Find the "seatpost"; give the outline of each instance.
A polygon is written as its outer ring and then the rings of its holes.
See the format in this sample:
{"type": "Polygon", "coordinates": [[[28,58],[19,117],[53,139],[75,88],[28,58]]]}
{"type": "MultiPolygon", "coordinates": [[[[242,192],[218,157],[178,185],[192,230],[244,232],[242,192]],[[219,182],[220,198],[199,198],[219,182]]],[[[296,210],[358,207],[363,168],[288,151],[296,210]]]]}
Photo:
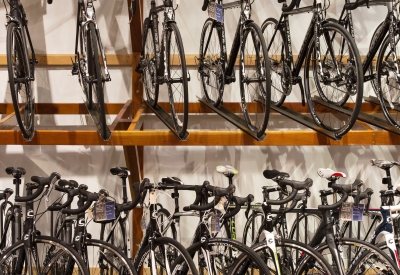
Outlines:
{"type": "Polygon", "coordinates": [[[121,179],[122,179],[123,195],[123,203],[127,203],[128,198],[127,197],[126,182],[126,177],[122,177],[121,179]]]}
{"type": "Polygon", "coordinates": [[[15,190],[15,197],[19,197],[19,187],[21,183],[21,180],[18,174],[14,179],[13,181],[13,185],[14,184],[16,185],[15,190]]]}
{"type": "Polygon", "coordinates": [[[385,169],[386,173],[386,178],[383,178],[382,180],[382,184],[387,184],[388,186],[388,190],[393,190],[393,187],[391,179],[390,167],[389,167],[385,169]]]}

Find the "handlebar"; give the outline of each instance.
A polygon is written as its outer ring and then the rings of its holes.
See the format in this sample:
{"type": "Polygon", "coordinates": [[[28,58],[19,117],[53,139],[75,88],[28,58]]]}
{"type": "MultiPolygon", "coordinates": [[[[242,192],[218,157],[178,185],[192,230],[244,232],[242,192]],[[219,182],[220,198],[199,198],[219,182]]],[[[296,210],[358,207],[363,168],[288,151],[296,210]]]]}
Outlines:
{"type": "Polygon", "coordinates": [[[243,197],[243,198],[235,196],[232,197],[232,202],[236,203],[235,204],[235,208],[231,210],[231,211],[224,215],[223,219],[227,219],[231,217],[236,215],[241,209],[241,207],[247,202],[249,206],[250,204],[250,203],[254,201],[254,196],[251,194],[250,193],[247,197],[243,197]]]}
{"type": "Polygon", "coordinates": [[[342,203],[346,201],[348,197],[348,193],[343,191],[339,191],[339,193],[343,194],[342,198],[336,203],[331,205],[320,205],[318,206],[318,210],[326,211],[329,210],[333,210],[340,207],[342,203]]]}
{"type": "Polygon", "coordinates": [[[370,0],[357,0],[356,2],[350,3],[346,3],[344,7],[347,10],[353,10],[362,5],[368,2],[370,0]]]}
{"type": "Polygon", "coordinates": [[[294,9],[296,5],[298,6],[301,0],[292,0],[292,1],[289,6],[286,6],[282,7],[282,11],[284,12],[288,12],[294,9]]]}
{"type": "Polygon", "coordinates": [[[78,193],[86,197],[87,199],[87,200],[83,206],[76,209],[62,209],[62,213],[65,214],[70,214],[72,215],[79,214],[86,211],[89,208],[93,202],[98,200],[99,199],[99,195],[96,193],[92,193],[83,189],[76,189],[80,191],[78,193]]]}
{"type": "Polygon", "coordinates": [[[209,3],[209,0],[204,0],[202,8],[203,11],[206,11],[207,8],[209,3]]]}
{"type": "Polygon", "coordinates": [[[218,204],[221,199],[221,197],[214,197],[214,200],[211,202],[207,204],[202,205],[198,205],[192,204],[190,206],[186,206],[182,209],[185,211],[195,210],[198,211],[205,211],[213,208],[218,204]]]}
{"type": "Polygon", "coordinates": [[[48,4],[52,4],[53,0],[47,0],[47,2],[48,4]]]}
{"type": "Polygon", "coordinates": [[[31,179],[34,182],[38,184],[38,188],[37,189],[32,195],[20,197],[21,196],[16,196],[15,198],[15,202],[27,202],[31,201],[35,199],[43,192],[44,188],[49,186],[53,184],[58,180],[61,178],[60,174],[53,172],[50,176],[45,178],[45,177],[32,176],[31,179]]]}

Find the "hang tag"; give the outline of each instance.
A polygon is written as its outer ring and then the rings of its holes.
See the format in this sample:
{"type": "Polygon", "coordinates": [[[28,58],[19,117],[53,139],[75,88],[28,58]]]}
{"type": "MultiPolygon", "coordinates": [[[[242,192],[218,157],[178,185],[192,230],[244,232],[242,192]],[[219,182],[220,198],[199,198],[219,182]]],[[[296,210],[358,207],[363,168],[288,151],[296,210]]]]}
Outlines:
{"type": "Polygon", "coordinates": [[[88,212],[87,214],[89,219],[92,219],[93,217],[92,211],[92,207],[89,207],[88,212]]]}
{"type": "Polygon", "coordinates": [[[141,227],[142,231],[143,231],[147,229],[147,225],[146,216],[145,214],[142,215],[141,224],[140,223],[141,227]]]}
{"type": "Polygon", "coordinates": [[[223,7],[222,5],[215,2],[210,1],[208,7],[208,13],[209,17],[219,22],[223,23],[224,21],[224,16],[223,7]]]}
{"type": "Polygon", "coordinates": [[[343,202],[341,208],[340,212],[339,219],[345,221],[352,221],[352,217],[353,203],[351,202],[343,202]]]}
{"type": "Polygon", "coordinates": [[[116,218],[115,213],[115,201],[110,201],[106,202],[97,202],[94,207],[95,221],[95,222],[104,221],[114,220],[116,218]]]}
{"type": "Polygon", "coordinates": [[[211,233],[213,234],[217,234],[215,233],[221,232],[220,223],[220,215],[219,213],[215,213],[211,218],[211,233]]]}
{"type": "Polygon", "coordinates": [[[225,210],[224,205],[225,207],[225,203],[227,199],[224,197],[222,197],[218,203],[217,208],[217,209],[221,211],[225,210]]]}
{"type": "Polygon", "coordinates": [[[157,197],[155,193],[155,191],[151,191],[153,192],[150,192],[150,204],[157,204],[157,197]]]}
{"type": "Polygon", "coordinates": [[[364,204],[359,204],[357,205],[353,205],[352,212],[352,220],[355,221],[363,221],[363,216],[364,204]]]}

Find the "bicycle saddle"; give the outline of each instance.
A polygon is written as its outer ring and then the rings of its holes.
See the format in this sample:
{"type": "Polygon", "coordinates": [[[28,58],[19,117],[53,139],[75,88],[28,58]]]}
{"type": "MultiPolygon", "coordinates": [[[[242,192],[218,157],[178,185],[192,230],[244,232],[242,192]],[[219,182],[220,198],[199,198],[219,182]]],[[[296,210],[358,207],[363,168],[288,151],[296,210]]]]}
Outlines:
{"type": "Polygon", "coordinates": [[[130,171],[127,168],[123,167],[114,167],[110,169],[111,174],[115,175],[119,175],[117,176],[121,178],[126,178],[130,175],[130,171]]]}
{"type": "Polygon", "coordinates": [[[13,175],[15,178],[15,176],[19,177],[26,174],[26,170],[24,168],[20,167],[15,168],[13,167],[7,167],[6,170],[5,170],[8,175],[13,175]]]}
{"type": "Polygon", "coordinates": [[[179,185],[183,185],[183,183],[179,178],[175,177],[164,177],[161,179],[161,183],[164,185],[175,185],[175,184],[179,185]]]}
{"type": "Polygon", "coordinates": [[[281,172],[277,170],[273,169],[275,170],[264,170],[263,174],[265,178],[270,179],[272,179],[278,177],[285,178],[289,178],[290,176],[289,174],[285,172],[281,172]]]}
{"type": "Polygon", "coordinates": [[[238,174],[238,170],[237,170],[233,167],[229,165],[220,165],[216,167],[216,171],[220,173],[225,175],[226,174],[231,174],[235,175],[238,174]]]}
{"type": "Polygon", "coordinates": [[[345,178],[346,176],[346,174],[341,172],[335,171],[329,168],[319,168],[317,173],[318,173],[319,176],[323,178],[338,177],[345,178]]]}
{"type": "Polygon", "coordinates": [[[376,166],[383,169],[387,169],[393,167],[395,165],[400,166],[400,163],[393,161],[379,160],[371,159],[371,162],[372,166],[376,166]]]}

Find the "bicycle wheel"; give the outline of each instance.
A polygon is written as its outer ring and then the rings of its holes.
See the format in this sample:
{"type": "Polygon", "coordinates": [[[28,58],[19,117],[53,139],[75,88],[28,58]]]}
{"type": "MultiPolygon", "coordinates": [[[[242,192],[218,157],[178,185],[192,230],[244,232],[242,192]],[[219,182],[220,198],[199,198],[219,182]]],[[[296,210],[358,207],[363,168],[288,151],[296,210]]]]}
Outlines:
{"type": "Polygon", "coordinates": [[[85,264],[78,254],[74,249],[63,242],[55,238],[46,236],[37,236],[32,243],[32,248],[35,247],[37,252],[34,256],[32,252],[27,255],[25,252],[23,240],[19,241],[2,253],[2,257],[0,260],[0,274],[50,274],[48,275],[66,274],[89,275],[89,272],[85,264]],[[66,268],[68,261],[72,262],[73,269],[67,271],[66,268]],[[29,273],[28,266],[28,259],[32,266],[32,273],[29,273]]]}
{"type": "Polygon", "coordinates": [[[110,222],[105,224],[101,224],[100,239],[101,240],[111,244],[115,246],[126,254],[127,253],[126,236],[126,231],[127,230],[123,229],[124,225],[119,219],[118,221],[110,222]]]}
{"type": "Polygon", "coordinates": [[[174,222],[169,223],[171,220],[171,215],[168,210],[164,208],[161,208],[157,210],[157,220],[158,230],[161,234],[163,237],[167,237],[172,238],[176,240],[177,238],[177,233],[176,228],[174,222]]]}
{"type": "MultiPolygon", "coordinates": [[[[382,31],[382,27],[384,22],[381,22],[375,30],[370,43],[369,50],[371,50],[373,44],[376,43],[377,39],[377,35],[382,31]]],[[[371,84],[376,95],[377,96],[379,96],[379,88],[377,79],[376,74],[375,77],[371,80],[371,84]]],[[[372,75],[377,73],[376,66],[377,68],[376,64],[373,63],[375,62],[371,62],[371,63],[368,70],[369,70],[370,75],[372,75]]]]}
{"type": "Polygon", "coordinates": [[[16,237],[15,235],[15,231],[13,230],[14,226],[13,224],[15,220],[13,213],[13,207],[11,203],[10,202],[11,206],[9,206],[9,202],[5,203],[3,203],[1,207],[2,211],[3,214],[4,212],[4,222],[1,229],[2,230],[1,235],[1,244],[0,248],[2,251],[6,248],[11,246],[15,241],[16,237]],[[3,213],[3,208],[5,209],[3,213]]]}
{"type": "Polygon", "coordinates": [[[267,266],[266,266],[261,257],[250,248],[239,242],[233,240],[222,238],[212,238],[207,240],[207,246],[208,250],[203,249],[202,242],[196,242],[186,249],[192,257],[198,257],[199,275],[214,274],[249,274],[250,269],[255,274],[269,275],[270,273],[267,266]],[[212,268],[211,272],[208,268],[212,268]]]}
{"type": "Polygon", "coordinates": [[[255,211],[253,211],[253,212],[246,221],[243,233],[243,236],[242,243],[249,247],[253,245],[255,241],[255,239],[258,234],[259,230],[263,223],[264,217],[264,216],[263,212],[255,211]]]}
{"type": "Polygon", "coordinates": [[[363,92],[363,75],[361,62],[358,50],[353,39],[343,26],[331,22],[327,22],[322,26],[318,37],[313,36],[305,61],[304,77],[306,98],[313,118],[316,124],[335,134],[336,137],[341,137],[348,132],[355,123],[361,107],[363,92]],[[319,97],[319,103],[314,97],[319,97]]]}
{"type": "Polygon", "coordinates": [[[399,62],[399,60],[394,51],[395,50],[397,54],[400,50],[399,40],[400,36],[399,32],[393,34],[394,40],[394,45],[395,49],[392,49],[390,43],[391,40],[390,35],[386,36],[379,51],[377,63],[377,79],[379,88],[378,97],[384,115],[388,122],[395,127],[400,128],[400,82],[397,76],[397,69],[399,62]]]}
{"type": "Polygon", "coordinates": [[[269,18],[264,21],[261,27],[267,48],[270,61],[271,71],[271,104],[278,106],[282,105],[285,100],[286,96],[290,94],[292,89],[292,74],[290,68],[290,64],[287,60],[289,54],[283,30],[280,27],[275,31],[278,21],[273,18],[269,18]]]}
{"type": "Polygon", "coordinates": [[[149,245],[140,248],[138,253],[134,261],[134,267],[138,274],[152,275],[157,274],[169,275],[174,274],[190,274],[197,275],[198,273],[195,264],[187,251],[179,242],[173,239],[165,237],[160,237],[153,240],[154,256],[153,261],[151,250],[149,245]]]}
{"type": "Polygon", "coordinates": [[[269,117],[271,96],[271,84],[270,67],[267,48],[260,28],[253,22],[249,22],[243,30],[243,34],[242,43],[240,51],[240,86],[241,102],[244,118],[250,130],[256,133],[257,137],[261,137],[264,134],[267,127],[269,117]]]}
{"type": "Polygon", "coordinates": [[[143,40],[141,64],[140,64],[142,71],[142,82],[143,82],[147,98],[146,100],[149,105],[153,107],[157,106],[159,90],[159,85],[157,81],[157,65],[155,47],[155,35],[152,26],[153,23],[147,17],[144,22],[143,40]]]}
{"type": "Polygon", "coordinates": [[[296,219],[291,228],[289,235],[289,239],[295,240],[305,244],[308,244],[315,234],[316,230],[319,226],[321,222],[321,217],[315,214],[311,214],[307,213],[308,214],[301,215],[296,219]]]}
{"type": "Polygon", "coordinates": [[[135,275],[137,274],[131,261],[127,257],[123,251],[111,244],[104,241],[93,239],[86,239],[85,243],[86,249],[86,255],[88,262],[90,266],[90,275],[98,274],[119,275],[135,275]]]}
{"type": "Polygon", "coordinates": [[[185,55],[182,41],[180,33],[176,23],[169,23],[166,32],[167,39],[165,52],[168,77],[167,82],[170,107],[170,111],[176,132],[180,139],[185,137],[188,120],[188,81],[187,77],[188,75],[186,65],[185,55]]]}
{"type": "Polygon", "coordinates": [[[98,124],[96,123],[99,132],[101,137],[106,140],[110,138],[107,135],[107,130],[105,110],[104,104],[103,81],[104,77],[101,71],[100,63],[99,58],[98,43],[98,39],[94,23],[88,23],[89,28],[87,32],[87,62],[89,77],[87,80],[88,90],[88,102],[87,104],[88,108],[97,111],[96,120],[98,120],[98,124]]]}
{"type": "Polygon", "coordinates": [[[269,248],[266,242],[258,243],[250,248],[259,255],[268,266],[271,274],[294,274],[298,275],[317,274],[329,274],[334,275],[335,273],[330,265],[316,250],[303,243],[297,241],[285,239],[276,242],[276,252],[269,248]],[[278,259],[278,264],[276,260],[276,259],[278,259]],[[276,253],[276,258],[274,253],[276,253]]]}
{"type": "MultiPolygon", "coordinates": [[[[372,245],[364,241],[347,238],[343,238],[336,241],[339,253],[339,257],[341,258],[341,264],[346,272],[347,275],[351,275],[384,274],[393,275],[399,272],[396,266],[389,256],[372,245]]],[[[338,265],[333,259],[327,244],[325,242],[315,249],[330,263],[335,272],[339,272],[338,265]]]]}
{"type": "Polygon", "coordinates": [[[216,108],[221,102],[224,90],[224,82],[225,64],[226,58],[223,51],[223,40],[222,36],[223,26],[210,18],[205,21],[205,23],[202,30],[200,42],[199,67],[199,72],[203,90],[205,95],[205,99],[216,108]]]}
{"type": "Polygon", "coordinates": [[[9,81],[9,85],[12,98],[15,116],[24,139],[31,140],[34,135],[34,114],[35,112],[33,92],[31,88],[30,80],[30,74],[29,61],[25,45],[23,43],[22,32],[23,28],[21,28],[14,22],[10,22],[7,28],[7,39],[6,44],[7,62],[9,81]]]}
{"type": "Polygon", "coordinates": [[[66,217],[64,213],[63,215],[60,210],[57,214],[54,230],[54,236],[58,239],[63,241],[69,244],[70,243],[72,242],[72,226],[70,230],[67,228],[65,223],[64,222],[64,221],[66,217]]]}
{"type": "MultiPolygon", "coordinates": [[[[394,255],[394,251],[393,253],[388,247],[386,242],[385,241],[377,244],[376,245],[377,248],[382,251],[396,263],[396,261],[400,261],[400,241],[397,239],[395,239],[395,241],[397,252],[396,250],[397,254],[398,255],[394,255]]],[[[384,238],[383,239],[384,241],[384,238]]]]}
{"type": "Polygon", "coordinates": [[[374,217],[373,216],[372,223],[370,218],[368,218],[362,222],[354,222],[346,221],[342,224],[340,233],[342,237],[346,237],[364,240],[365,241],[370,242],[370,238],[374,235],[375,235],[375,230],[381,221],[382,220],[382,216],[378,215],[374,217]],[[350,231],[350,226],[351,228],[351,234],[350,231]]]}

